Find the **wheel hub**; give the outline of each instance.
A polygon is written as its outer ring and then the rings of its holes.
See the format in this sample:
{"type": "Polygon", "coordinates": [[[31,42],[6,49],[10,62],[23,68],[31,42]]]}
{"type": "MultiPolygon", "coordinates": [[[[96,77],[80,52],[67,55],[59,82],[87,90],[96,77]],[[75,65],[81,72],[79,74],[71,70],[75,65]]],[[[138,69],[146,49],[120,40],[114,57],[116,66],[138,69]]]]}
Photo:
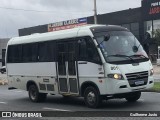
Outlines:
{"type": "Polygon", "coordinates": [[[30,95],[33,100],[36,98],[36,91],[33,89],[31,89],[30,95]]]}
{"type": "Polygon", "coordinates": [[[93,92],[89,92],[87,98],[89,104],[94,104],[96,100],[95,94],[93,92]]]}

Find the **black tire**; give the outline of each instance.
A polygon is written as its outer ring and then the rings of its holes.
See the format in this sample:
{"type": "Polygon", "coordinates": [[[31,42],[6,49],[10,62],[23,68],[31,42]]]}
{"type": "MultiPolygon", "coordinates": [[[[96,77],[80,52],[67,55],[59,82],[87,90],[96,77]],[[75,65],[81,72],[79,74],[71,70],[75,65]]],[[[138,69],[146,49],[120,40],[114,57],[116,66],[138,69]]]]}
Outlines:
{"type": "Polygon", "coordinates": [[[39,93],[37,86],[34,84],[33,84],[29,86],[29,90],[28,91],[29,97],[32,102],[44,102],[46,100],[47,94],[43,93],[39,93]]]}
{"type": "Polygon", "coordinates": [[[91,108],[96,108],[100,107],[100,105],[102,101],[102,100],[100,96],[99,92],[96,88],[89,86],[91,87],[87,87],[84,92],[84,100],[86,105],[91,108]]]}
{"type": "Polygon", "coordinates": [[[131,93],[128,97],[124,98],[129,102],[136,102],[141,96],[141,92],[134,92],[136,93],[131,93]]]}

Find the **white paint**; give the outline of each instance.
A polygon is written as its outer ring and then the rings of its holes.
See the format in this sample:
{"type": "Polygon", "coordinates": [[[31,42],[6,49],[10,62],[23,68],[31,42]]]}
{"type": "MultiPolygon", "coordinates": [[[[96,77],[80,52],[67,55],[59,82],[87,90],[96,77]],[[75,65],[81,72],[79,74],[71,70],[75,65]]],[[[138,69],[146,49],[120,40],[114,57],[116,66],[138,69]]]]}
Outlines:
{"type": "Polygon", "coordinates": [[[9,40],[8,45],[21,44],[28,43],[39,42],[44,41],[48,41],[60,39],[73,38],[77,36],[93,36],[93,35],[90,30],[91,27],[99,26],[101,25],[88,25],[86,26],[82,26],[71,29],[64,30],[52,32],[45,33],[39,34],[34,34],[26,36],[18,37],[13,38],[9,40]]]}
{"type": "Polygon", "coordinates": [[[51,62],[45,62],[41,63],[8,63],[7,66],[8,71],[8,75],[15,75],[30,76],[56,76],[56,67],[54,62],[50,63],[51,62]],[[16,71],[15,69],[16,67],[16,71]]]}
{"type": "Polygon", "coordinates": [[[69,110],[62,109],[52,108],[44,107],[43,109],[47,110],[58,111],[71,111],[69,110]]]}
{"type": "MultiPolygon", "coordinates": [[[[104,72],[103,67],[102,65],[94,64],[96,63],[86,62],[86,64],[78,64],[78,71],[79,77],[91,77],[89,78],[93,77],[97,77],[95,78],[100,77],[104,77],[104,74],[98,74],[101,72],[105,73],[104,72]],[[101,70],[98,69],[101,68],[101,70]]],[[[79,61],[78,63],[85,62],[83,61],[79,61]]]]}

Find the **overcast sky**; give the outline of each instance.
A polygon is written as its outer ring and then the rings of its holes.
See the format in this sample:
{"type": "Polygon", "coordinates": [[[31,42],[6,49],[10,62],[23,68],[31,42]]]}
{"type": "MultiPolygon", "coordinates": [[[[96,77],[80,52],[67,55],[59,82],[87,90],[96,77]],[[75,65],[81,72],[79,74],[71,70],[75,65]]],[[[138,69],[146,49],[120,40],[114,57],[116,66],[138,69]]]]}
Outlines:
{"type": "MultiPolygon", "coordinates": [[[[40,25],[62,21],[71,19],[85,17],[94,15],[93,14],[93,0],[0,0],[0,38],[2,38],[18,36],[18,29],[35,26],[40,25]],[[27,11],[29,10],[36,10],[34,11],[27,11]],[[20,10],[20,9],[24,9],[25,10],[20,10]],[[12,8],[14,9],[9,9],[12,8]]],[[[98,14],[100,14],[118,11],[124,10],[126,9],[140,7],[141,5],[141,0],[97,0],[97,10],[98,14]]]]}

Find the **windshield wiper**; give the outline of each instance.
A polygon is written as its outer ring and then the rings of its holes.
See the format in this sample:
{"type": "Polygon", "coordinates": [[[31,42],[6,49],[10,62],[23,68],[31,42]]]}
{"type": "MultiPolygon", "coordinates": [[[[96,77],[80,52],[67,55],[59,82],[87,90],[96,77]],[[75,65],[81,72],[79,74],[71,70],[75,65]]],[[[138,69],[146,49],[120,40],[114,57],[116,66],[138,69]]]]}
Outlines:
{"type": "Polygon", "coordinates": [[[136,54],[138,55],[132,55],[129,57],[141,57],[149,59],[145,56],[146,55],[141,54],[136,54]]]}
{"type": "Polygon", "coordinates": [[[106,57],[126,57],[130,59],[131,61],[136,62],[134,59],[133,60],[131,56],[130,56],[118,54],[114,55],[110,55],[106,57]]]}

